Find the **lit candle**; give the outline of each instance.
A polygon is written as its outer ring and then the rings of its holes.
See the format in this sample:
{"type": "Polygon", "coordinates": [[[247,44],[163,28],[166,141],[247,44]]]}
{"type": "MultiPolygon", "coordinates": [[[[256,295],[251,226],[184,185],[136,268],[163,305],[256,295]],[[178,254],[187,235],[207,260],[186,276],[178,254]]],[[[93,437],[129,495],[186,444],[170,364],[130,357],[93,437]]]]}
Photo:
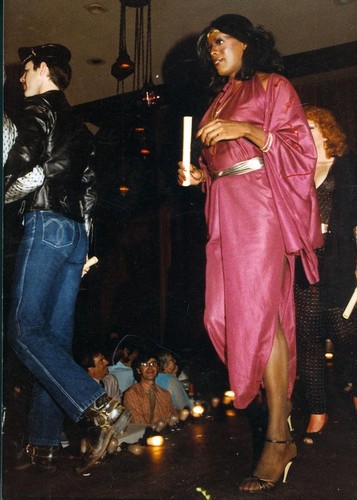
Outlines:
{"type": "Polygon", "coordinates": [[[159,435],[148,437],[146,441],[148,445],[153,446],[159,446],[163,445],[164,441],[164,440],[163,436],[159,435]]]}
{"type": "Polygon", "coordinates": [[[192,415],[197,418],[202,416],[202,415],[204,412],[204,407],[200,404],[195,404],[192,409],[192,415]]]}
{"type": "Polygon", "coordinates": [[[220,399],[217,397],[213,397],[211,400],[211,404],[213,408],[217,408],[220,402],[220,399]]]}
{"type": "Polygon", "coordinates": [[[166,427],[166,423],[163,419],[159,419],[156,423],[155,425],[155,429],[157,432],[161,432],[161,430],[162,430],[166,427]]]}
{"type": "Polygon", "coordinates": [[[228,405],[234,400],[235,394],[233,391],[229,390],[224,393],[223,402],[224,405],[228,405]]]}
{"type": "Polygon", "coordinates": [[[180,419],[181,421],[185,421],[189,415],[190,413],[190,412],[187,408],[183,408],[180,413],[180,419]]]}
{"type": "Polygon", "coordinates": [[[122,442],[119,447],[119,449],[124,450],[126,450],[135,455],[141,455],[144,451],[145,447],[139,444],[140,443],[135,443],[131,444],[126,442],[122,442]]]}
{"type": "Polygon", "coordinates": [[[179,419],[177,415],[175,414],[171,414],[169,418],[169,426],[172,427],[173,427],[178,423],[179,419]]]}
{"type": "Polygon", "coordinates": [[[182,185],[185,186],[190,186],[190,175],[191,153],[191,147],[192,125],[192,116],[184,116],[183,121],[183,144],[182,161],[184,169],[186,179],[182,185]]]}
{"type": "Polygon", "coordinates": [[[128,447],[128,451],[135,455],[139,456],[139,455],[143,454],[145,448],[139,444],[137,443],[133,443],[135,444],[130,444],[128,447]]]}

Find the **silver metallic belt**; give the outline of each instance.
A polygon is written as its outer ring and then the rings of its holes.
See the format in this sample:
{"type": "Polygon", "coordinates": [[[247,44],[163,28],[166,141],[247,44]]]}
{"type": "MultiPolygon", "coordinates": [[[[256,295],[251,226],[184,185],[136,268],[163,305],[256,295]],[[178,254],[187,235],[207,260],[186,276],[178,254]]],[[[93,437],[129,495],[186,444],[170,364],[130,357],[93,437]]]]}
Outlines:
{"type": "Polygon", "coordinates": [[[225,170],[224,170],[210,174],[213,180],[217,179],[217,178],[229,175],[240,175],[248,173],[257,170],[261,169],[264,165],[263,159],[260,157],[256,157],[240,162],[225,170]]]}

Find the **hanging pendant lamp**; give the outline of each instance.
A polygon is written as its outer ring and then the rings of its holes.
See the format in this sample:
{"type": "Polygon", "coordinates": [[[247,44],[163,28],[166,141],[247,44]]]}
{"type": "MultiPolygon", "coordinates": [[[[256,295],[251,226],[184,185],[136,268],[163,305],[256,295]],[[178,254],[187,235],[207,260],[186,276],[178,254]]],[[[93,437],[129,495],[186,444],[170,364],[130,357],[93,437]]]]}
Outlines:
{"type": "Polygon", "coordinates": [[[119,81],[123,80],[129,76],[134,72],[135,63],[131,59],[127,51],[126,44],[126,3],[121,2],[120,17],[119,40],[119,53],[117,58],[111,69],[111,74],[119,81]]]}

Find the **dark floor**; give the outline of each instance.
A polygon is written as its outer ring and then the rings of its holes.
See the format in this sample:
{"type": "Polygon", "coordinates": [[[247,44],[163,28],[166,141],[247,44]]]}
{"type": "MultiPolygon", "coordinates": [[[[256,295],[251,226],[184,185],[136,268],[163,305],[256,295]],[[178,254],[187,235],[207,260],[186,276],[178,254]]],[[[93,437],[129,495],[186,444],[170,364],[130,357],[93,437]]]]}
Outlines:
{"type": "MultiPolygon", "coordinates": [[[[74,474],[75,460],[62,459],[60,470],[51,475],[35,474],[29,470],[15,471],[11,466],[11,458],[5,461],[3,477],[3,496],[4,500],[37,499],[70,499],[191,500],[229,500],[237,498],[252,498],[252,494],[239,494],[238,487],[243,478],[249,473],[252,459],[252,418],[259,425],[260,412],[250,412],[250,421],[244,411],[233,411],[232,407],[222,405],[218,411],[208,410],[209,415],[199,420],[193,419],[185,424],[183,428],[172,430],[166,434],[164,446],[158,448],[146,447],[142,455],[136,456],[127,451],[121,451],[92,469],[90,475],[84,476],[74,474]]],[[[337,499],[350,500],[357,499],[357,421],[352,416],[352,402],[350,394],[344,393],[342,384],[335,375],[332,366],[329,370],[329,423],[319,443],[313,447],[307,447],[301,443],[304,421],[299,383],[297,382],[294,398],[293,422],[295,439],[298,445],[298,456],[291,467],[287,484],[277,484],[276,489],[264,495],[270,498],[293,499],[337,499]]],[[[214,374],[216,385],[211,383],[211,389],[218,390],[220,373],[225,380],[224,372],[218,369],[214,374]]],[[[206,400],[210,399],[213,394],[211,390],[207,392],[206,400]]],[[[214,363],[201,365],[213,367],[214,363]]],[[[206,369],[202,374],[208,378],[206,369]]]]}

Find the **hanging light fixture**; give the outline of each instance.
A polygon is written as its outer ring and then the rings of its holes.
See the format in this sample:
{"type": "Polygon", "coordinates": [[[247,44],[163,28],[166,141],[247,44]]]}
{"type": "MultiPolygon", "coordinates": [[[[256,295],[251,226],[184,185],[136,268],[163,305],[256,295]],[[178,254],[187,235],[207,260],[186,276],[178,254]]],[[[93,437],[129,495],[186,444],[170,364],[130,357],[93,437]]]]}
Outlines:
{"type": "Polygon", "coordinates": [[[151,41],[152,37],[151,24],[151,0],[121,0],[127,6],[136,8],[135,18],[134,51],[134,56],[135,64],[133,80],[133,91],[141,90],[142,100],[147,106],[151,106],[157,103],[159,97],[155,90],[152,77],[152,48],[151,41]],[[145,7],[147,7],[146,25],[145,27],[144,13],[145,7]]]}
{"type": "Polygon", "coordinates": [[[152,77],[152,73],[151,14],[151,0],[120,0],[121,5],[120,14],[119,47],[119,54],[116,62],[112,65],[111,74],[120,82],[129,76],[133,74],[133,91],[141,90],[142,100],[148,107],[158,103],[160,97],[155,90],[152,77]],[[135,16],[134,51],[134,63],[131,59],[127,51],[126,42],[126,7],[132,7],[136,9],[135,16]],[[147,5],[147,11],[146,34],[144,24],[144,9],[147,5]]]}
{"type": "Polygon", "coordinates": [[[145,63],[144,56],[144,6],[140,6],[136,8],[135,19],[135,38],[134,36],[135,43],[134,54],[135,62],[135,66],[133,80],[133,91],[138,90],[143,85],[144,79],[144,67],[145,63]]]}
{"type": "Polygon", "coordinates": [[[121,196],[124,197],[126,196],[130,189],[127,183],[126,178],[126,159],[123,155],[121,158],[121,168],[120,168],[122,176],[122,179],[118,187],[118,190],[121,196]]]}
{"type": "Polygon", "coordinates": [[[156,105],[160,97],[155,91],[153,82],[152,77],[152,56],[151,33],[151,0],[148,5],[147,16],[146,56],[145,67],[145,78],[144,85],[142,91],[143,96],[142,99],[146,104],[148,106],[156,105]]]}
{"type": "Polygon", "coordinates": [[[134,71],[135,64],[131,59],[127,51],[126,42],[126,2],[121,1],[120,17],[119,36],[119,53],[117,58],[111,69],[111,73],[119,82],[131,75],[134,71]]]}

